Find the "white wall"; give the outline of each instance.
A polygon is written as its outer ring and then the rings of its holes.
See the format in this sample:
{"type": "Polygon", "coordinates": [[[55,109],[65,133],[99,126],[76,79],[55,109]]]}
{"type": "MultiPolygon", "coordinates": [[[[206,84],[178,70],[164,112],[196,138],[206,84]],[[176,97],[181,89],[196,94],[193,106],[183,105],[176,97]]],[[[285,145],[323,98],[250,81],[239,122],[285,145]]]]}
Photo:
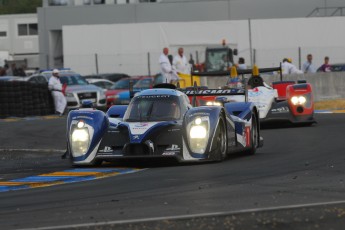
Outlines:
{"type": "Polygon", "coordinates": [[[38,35],[18,36],[18,24],[22,24],[37,23],[37,18],[36,14],[14,14],[10,15],[0,15],[0,31],[7,31],[7,37],[0,37],[0,51],[4,51],[8,52],[15,59],[22,59],[27,58],[29,64],[33,64],[28,67],[38,67],[39,65],[38,55],[39,51],[38,42],[38,35]]]}
{"type": "MultiPolygon", "coordinates": [[[[162,48],[166,46],[171,47],[171,53],[175,54],[178,46],[184,46],[186,56],[198,49],[201,56],[205,46],[219,44],[224,38],[229,43],[236,45],[239,51],[239,56],[245,57],[248,65],[250,60],[249,25],[249,20],[234,20],[230,21],[184,22],[156,23],[117,24],[97,25],[63,26],[63,41],[64,63],[65,67],[70,67],[83,74],[96,73],[95,54],[97,54],[99,72],[122,72],[134,75],[148,74],[148,66],[147,53],[150,53],[151,74],[158,72],[159,68],[157,61],[162,48]]],[[[330,62],[334,63],[345,62],[345,31],[341,29],[345,22],[345,17],[325,17],[321,18],[266,19],[250,21],[251,26],[252,48],[255,49],[256,63],[261,67],[277,66],[284,57],[290,57],[298,66],[298,47],[301,47],[301,62],[305,62],[305,56],[309,53],[314,54],[314,62],[316,66],[322,65],[323,56],[330,56],[330,62]]]]}

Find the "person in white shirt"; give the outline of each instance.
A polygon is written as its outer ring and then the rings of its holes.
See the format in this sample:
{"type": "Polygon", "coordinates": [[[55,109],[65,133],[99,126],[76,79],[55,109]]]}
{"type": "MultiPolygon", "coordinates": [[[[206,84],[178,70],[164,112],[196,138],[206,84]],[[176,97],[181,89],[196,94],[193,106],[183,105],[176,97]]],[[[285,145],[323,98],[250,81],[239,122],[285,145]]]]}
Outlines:
{"type": "Polygon", "coordinates": [[[317,71],[316,67],[312,64],[312,54],[308,54],[307,56],[307,60],[302,66],[302,71],[305,73],[316,73],[316,69],[317,71]]]}
{"type": "Polygon", "coordinates": [[[168,57],[169,51],[170,50],[166,47],[163,48],[163,53],[160,55],[159,60],[160,67],[162,76],[163,76],[163,83],[171,83],[172,81],[176,81],[177,76],[173,69],[172,65],[168,57]]]}
{"type": "Polygon", "coordinates": [[[190,73],[190,65],[187,59],[184,55],[184,50],[181,46],[178,50],[178,54],[174,56],[173,61],[173,67],[176,69],[177,73],[191,74],[190,73]]]}
{"type": "Polygon", "coordinates": [[[238,63],[237,68],[240,69],[247,69],[247,67],[245,63],[245,59],[242,57],[240,57],[238,61],[238,63]]]}
{"type": "Polygon", "coordinates": [[[62,91],[62,85],[59,78],[59,70],[55,69],[54,69],[52,75],[49,80],[48,85],[49,90],[51,91],[54,102],[54,103],[56,114],[59,114],[61,117],[63,114],[67,104],[66,99],[62,91]]]}
{"type": "Polygon", "coordinates": [[[291,63],[291,59],[285,58],[283,60],[282,66],[281,64],[282,70],[282,74],[303,74],[303,72],[296,67],[296,66],[291,63]]]}

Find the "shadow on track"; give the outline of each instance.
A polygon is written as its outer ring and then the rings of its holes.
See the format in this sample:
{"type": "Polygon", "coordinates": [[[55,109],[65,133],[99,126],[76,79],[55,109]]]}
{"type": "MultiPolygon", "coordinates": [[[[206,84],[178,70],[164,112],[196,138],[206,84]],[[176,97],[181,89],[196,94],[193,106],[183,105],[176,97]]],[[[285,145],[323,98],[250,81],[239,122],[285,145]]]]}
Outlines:
{"type": "Polygon", "coordinates": [[[250,157],[252,156],[246,154],[240,153],[235,153],[227,156],[225,160],[222,162],[211,161],[193,162],[177,162],[179,161],[173,158],[163,159],[147,159],[143,158],[133,159],[119,159],[110,161],[103,161],[102,165],[94,166],[72,166],[70,167],[81,168],[101,168],[99,167],[105,168],[110,167],[108,168],[117,167],[142,168],[152,168],[173,167],[194,166],[208,164],[219,164],[223,163],[227,161],[231,161],[237,159],[239,159],[245,157],[250,157]]]}
{"type": "Polygon", "coordinates": [[[276,129],[295,128],[308,127],[312,127],[318,124],[316,123],[318,122],[312,123],[292,123],[288,121],[268,121],[266,122],[261,122],[260,124],[260,128],[263,129],[276,129]]]}

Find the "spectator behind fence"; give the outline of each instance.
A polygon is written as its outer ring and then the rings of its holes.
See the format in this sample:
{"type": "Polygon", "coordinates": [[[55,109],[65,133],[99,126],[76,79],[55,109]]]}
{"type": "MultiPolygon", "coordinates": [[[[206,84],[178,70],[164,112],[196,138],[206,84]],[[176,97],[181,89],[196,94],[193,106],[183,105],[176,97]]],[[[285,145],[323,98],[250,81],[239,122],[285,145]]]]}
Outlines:
{"type": "Polygon", "coordinates": [[[305,73],[315,73],[316,71],[316,67],[313,65],[312,60],[313,56],[312,58],[312,54],[308,54],[307,56],[307,60],[304,64],[303,62],[302,69],[302,71],[305,73]]]}
{"type": "Polygon", "coordinates": [[[8,76],[13,76],[13,73],[11,68],[8,67],[10,66],[6,63],[4,66],[6,73],[5,75],[8,76]]]}
{"type": "Polygon", "coordinates": [[[12,63],[11,65],[12,75],[15,76],[22,76],[19,74],[21,74],[20,70],[17,68],[16,63],[12,63]]]}
{"type": "Polygon", "coordinates": [[[240,69],[247,69],[247,67],[245,63],[245,59],[242,57],[240,57],[238,61],[238,63],[237,68],[240,69]]]}
{"type": "Polygon", "coordinates": [[[324,64],[323,64],[319,67],[317,71],[320,72],[331,72],[331,65],[329,63],[329,58],[327,55],[324,59],[324,64]]]}
{"type": "Polygon", "coordinates": [[[5,76],[6,74],[6,69],[4,67],[0,67],[0,76],[5,76]]]}
{"type": "Polygon", "coordinates": [[[284,58],[281,66],[282,70],[282,74],[302,74],[303,72],[296,67],[296,66],[292,64],[292,62],[291,58],[284,58]]]}
{"type": "Polygon", "coordinates": [[[187,59],[184,55],[184,50],[181,46],[179,49],[178,47],[178,54],[174,56],[173,61],[173,67],[176,69],[177,73],[191,74],[190,73],[190,66],[187,59]]]}
{"type": "Polygon", "coordinates": [[[176,80],[177,77],[176,74],[175,74],[170,61],[168,57],[169,53],[169,50],[166,46],[165,48],[164,46],[163,51],[159,58],[159,62],[162,76],[163,76],[163,80],[162,78],[163,83],[171,83],[171,82],[176,80]]]}
{"type": "Polygon", "coordinates": [[[17,72],[18,76],[26,76],[25,70],[26,68],[24,64],[23,66],[17,69],[17,72]]]}

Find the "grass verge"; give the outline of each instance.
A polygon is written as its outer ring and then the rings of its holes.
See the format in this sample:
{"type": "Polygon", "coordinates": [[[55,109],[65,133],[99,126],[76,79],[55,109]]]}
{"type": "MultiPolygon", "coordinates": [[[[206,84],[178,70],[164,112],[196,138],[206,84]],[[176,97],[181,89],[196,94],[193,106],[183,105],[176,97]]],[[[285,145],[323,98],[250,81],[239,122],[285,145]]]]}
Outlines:
{"type": "Polygon", "coordinates": [[[345,109],[345,99],[338,99],[334,100],[320,101],[314,103],[314,109],[317,110],[330,110],[345,109]]]}

